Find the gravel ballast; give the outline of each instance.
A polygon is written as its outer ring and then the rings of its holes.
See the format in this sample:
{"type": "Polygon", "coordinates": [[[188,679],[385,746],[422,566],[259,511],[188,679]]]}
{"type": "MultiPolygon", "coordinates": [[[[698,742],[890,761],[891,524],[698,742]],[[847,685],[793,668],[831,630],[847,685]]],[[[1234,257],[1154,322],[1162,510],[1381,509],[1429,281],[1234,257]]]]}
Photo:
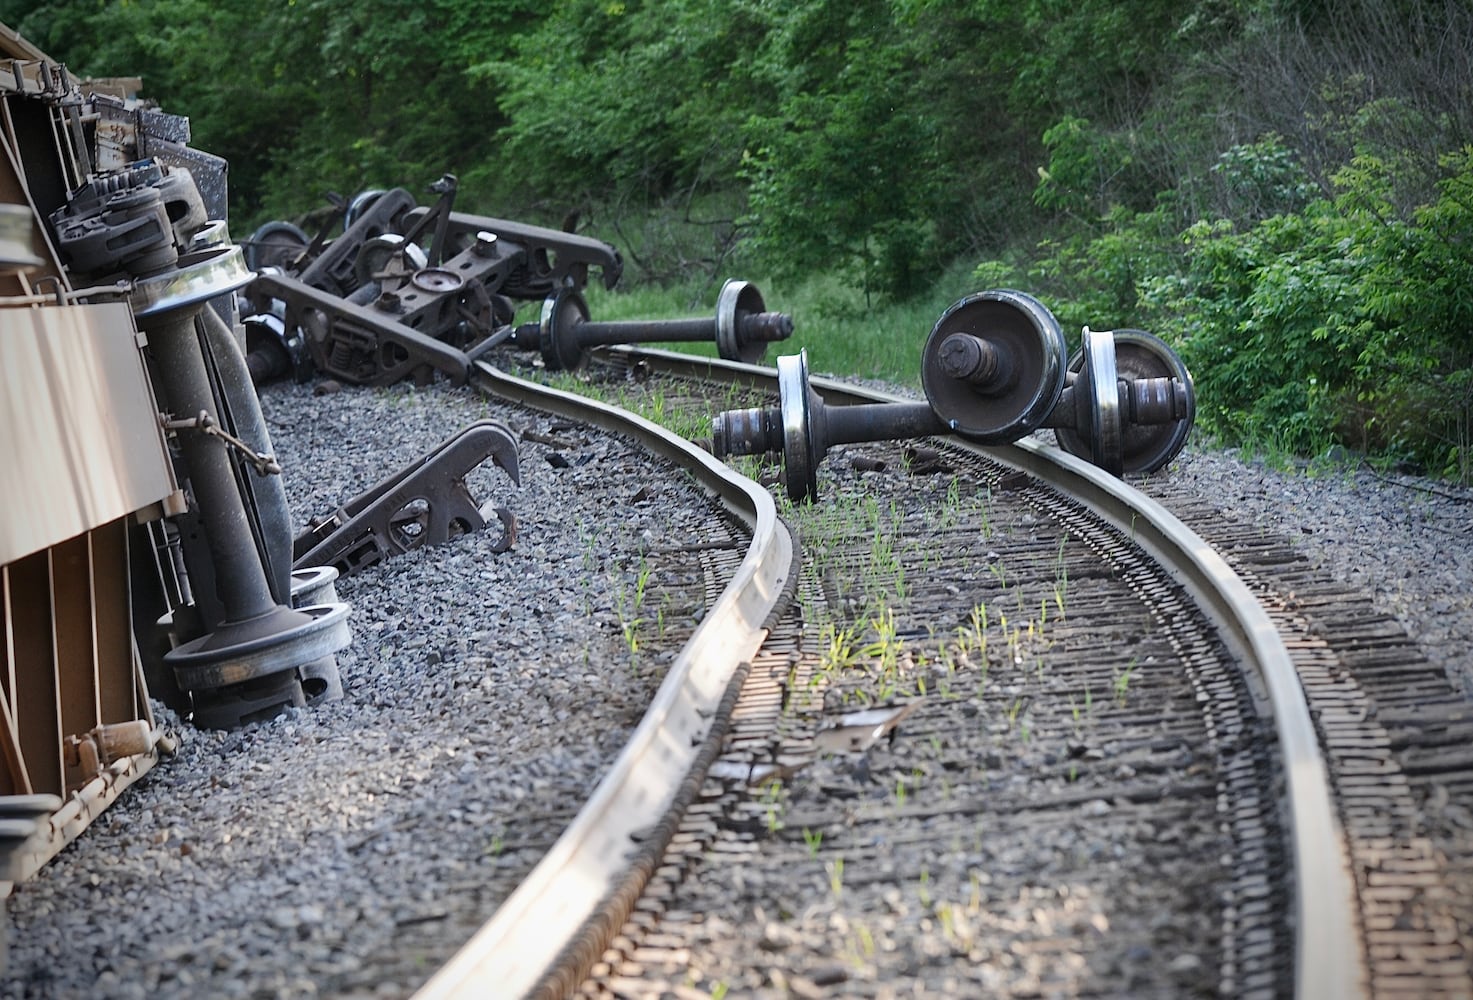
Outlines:
{"type": "Polygon", "coordinates": [[[689,538],[715,509],[694,485],[624,440],[489,402],[468,390],[399,388],[316,395],[306,386],[274,386],[262,398],[299,529],[415,459],[468,423],[490,417],[560,446],[521,440],[521,487],[487,462],[470,479],[472,494],[515,511],[520,523],[515,549],[493,554],[496,526],[433,548],[417,549],[337,582],[339,598],[350,603],[354,642],[338,656],[345,697],[231,732],[197,730],[161,710],[161,720],[182,735],[180,749],[131,788],[87,832],[9,899],[10,953],[0,996],[55,998],[399,996],[408,994],[472,934],[540,857],[630,735],[662,675],[666,658],[693,625],[670,606],[664,643],[651,640],[633,655],[624,625],[655,612],[636,607],[639,575],[652,541],[689,538]]]}

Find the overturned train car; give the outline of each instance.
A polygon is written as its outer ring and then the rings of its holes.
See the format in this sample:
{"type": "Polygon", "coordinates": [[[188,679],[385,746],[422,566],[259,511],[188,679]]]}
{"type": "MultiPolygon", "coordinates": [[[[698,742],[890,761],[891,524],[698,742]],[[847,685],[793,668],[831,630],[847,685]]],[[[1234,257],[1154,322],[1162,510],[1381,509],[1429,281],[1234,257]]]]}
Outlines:
{"type": "Polygon", "coordinates": [[[0,433],[10,474],[0,479],[0,600],[5,615],[0,670],[0,889],[28,876],[68,843],[170,747],[171,737],[152,715],[150,694],[199,726],[232,727],[342,693],[334,655],[351,641],[347,606],[337,600],[332,570],[292,570],[293,538],[281,478],[245,359],[234,294],[254,277],[226,228],[226,163],[189,147],[189,122],[134,100],[127,81],[83,81],[0,25],[0,368],[5,384],[0,433]]]}

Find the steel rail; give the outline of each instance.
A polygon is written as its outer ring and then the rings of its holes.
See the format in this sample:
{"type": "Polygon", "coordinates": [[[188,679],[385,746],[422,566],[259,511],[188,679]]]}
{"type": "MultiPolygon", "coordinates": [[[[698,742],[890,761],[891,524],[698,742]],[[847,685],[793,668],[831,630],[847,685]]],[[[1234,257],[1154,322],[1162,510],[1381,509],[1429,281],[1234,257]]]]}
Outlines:
{"type": "MultiPolygon", "coordinates": [[[[1242,579],[1210,545],[1163,506],[1129,484],[1076,457],[1031,438],[1006,446],[986,446],[950,437],[948,443],[971,450],[1026,473],[1070,495],[1140,545],[1194,598],[1240,661],[1260,711],[1270,716],[1282,755],[1285,821],[1290,833],[1294,874],[1295,996],[1300,1000],[1368,997],[1370,979],[1359,926],[1356,882],[1307,700],[1287,648],[1269,616],[1242,579]]],[[[776,392],[775,369],[650,349],[612,348],[606,353],[649,366],[651,371],[748,385],[776,392]]],[[[809,384],[829,403],[913,402],[897,395],[815,377],[809,384]]]]}
{"type": "Polygon", "coordinates": [[[699,765],[701,746],[721,721],[719,712],[729,687],[766,638],[769,623],[795,579],[793,543],[768,492],[687,440],[622,409],[510,376],[480,361],[471,372],[470,385],[496,397],[593,425],[634,440],[692,475],[720,498],[727,510],[750,527],[753,539],[736,573],[674,661],[639,726],[581,810],[548,853],[475,936],[414,995],[420,1000],[478,1000],[490,996],[561,995],[588,970],[564,968],[576,952],[586,966],[601,953],[606,942],[587,939],[600,907],[618,891],[618,882],[668,811],[678,789],[699,765]]]}

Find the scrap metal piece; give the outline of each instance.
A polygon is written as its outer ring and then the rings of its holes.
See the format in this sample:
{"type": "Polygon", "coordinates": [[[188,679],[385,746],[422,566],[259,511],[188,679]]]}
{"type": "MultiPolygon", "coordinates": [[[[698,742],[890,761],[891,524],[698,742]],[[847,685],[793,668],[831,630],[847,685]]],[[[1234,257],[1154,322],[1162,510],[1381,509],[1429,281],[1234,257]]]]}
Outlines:
{"type": "MultiPolygon", "coordinates": [[[[529,300],[544,298],[565,287],[580,288],[586,285],[588,267],[599,267],[604,287],[613,289],[622,274],[622,258],[614,247],[597,239],[539,226],[461,212],[451,212],[446,215],[445,238],[450,248],[460,250],[488,237],[498,243],[511,246],[518,259],[516,268],[507,278],[501,291],[514,298],[529,300]]],[[[406,225],[412,226],[435,209],[427,206],[414,208],[407,214],[406,225]]]]}
{"type": "Polygon", "coordinates": [[[822,750],[837,752],[861,752],[868,749],[884,737],[893,733],[898,725],[920,705],[923,699],[916,699],[899,705],[881,706],[857,712],[844,714],[835,722],[820,729],[814,736],[815,745],[822,750]]]}
{"type": "MultiPolygon", "coordinates": [[[[385,233],[397,231],[405,214],[415,206],[415,200],[409,192],[401,188],[395,188],[382,194],[361,211],[347,230],[307,263],[298,276],[303,283],[341,297],[347,296],[357,287],[355,270],[358,255],[368,241],[385,233]]],[[[313,248],[309,247],[302,252],[309,257],[313,254],[313,248]]]]}
{"type": "Polygon", "coordinates": [[[483,528],[493,515],[501,522],[504,532],[493,551],[506,551],[515,543],[516,519],[508,510],[475,500],[465,482],[466,476],[489,458],[520,485],[518,448],[512,432],[502,423],[485,419],[469,426],[414,463],[363,493],[332,515],[317,522],[294,540],[294,569],[330,565],[345,577],[384,559],[427,544],[437,544],[483,528]]]}
{"type": "MultiPolygon", "coordinates": [[[[600,241],[566,232],[452,211],[456,178],[447,173],[430,189],[440,195],[435,205],[421,208],[403,188],[360,194],[345,210],[343,235],[328,242],[325,230],[305,248],[292,247],[292,261],[281,261],[286,273],[268,267],[246,295],[251,313],[264,317],[253,329],[253,370],[260,383],[290,371],[300,380],[312,369],[344,382],[385,386],[409,378],[428,380],[437,369],[459,384],[467,378],[471,361],[511,337],[516,299],[533,300],[585,286],[589,267],[600,267],[606,286],[613,287],[623,267],[616,249],[600,241]],[[428,253],[418,244],[428,237],[428,253]]],[[[291,232],[290,243],[302,242],[291,232]]]]}
{"type": "Polygon", "coordinates": [[[257,278],[253,289],[286,303],[285,329],[301,328],[318,372],[353,384],[392,385],[425,366],[445,372],[454,384],[462,384],[468,377],[471,363],[465,352],[407,324],[404,317],[388,310],[402,300],[384,301],[384,308],[363,306],[281,273],[263,273],[257,278]]]}

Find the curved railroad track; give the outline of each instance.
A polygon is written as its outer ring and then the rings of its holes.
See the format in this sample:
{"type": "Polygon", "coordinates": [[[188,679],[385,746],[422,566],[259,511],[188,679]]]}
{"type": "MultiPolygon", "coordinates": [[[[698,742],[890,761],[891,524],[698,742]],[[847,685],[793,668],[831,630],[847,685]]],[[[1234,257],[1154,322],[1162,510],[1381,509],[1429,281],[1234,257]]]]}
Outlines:
{"type": "MultiPolygon", "coordinates": [[[[679,606],[698,605],[689,626],[645,636],[647,657],[663,671],[638,724],[599,769],[598,786],[576,815],[551,816],[556,842],[515,835],[517,820],[468,799],[440,807],[500,824],[494,861],[505,889],[471,890],[488,922],[474,935],[449,929],[444,902],[395,922],[388,956],[318,978],[311,993],[348,996],[394,981],[422,996],[852,996],[1074,993],[1344,996],[1467,992],[1465,859],[1459,831],[1428,830],[1418,809],[1435,788],[1466,782],[1453,743],[1468,734],[1458,700],[1391,630],[1358,614],[1352,597],[1315,586],[1269,538],[1238,532],[1153,480],[1136,489],[1038,442],[982,449],[952,438],[835,448],[821,470],[822,499],[796,508],[634,410],[698,436],[713,412],[772,398],[771,370],[619,348],[558,389],[478,364],[472,387],[512,409],[526,450],[554,465],[584,424],[638,445],[663,470],[709,496],[718,529],[679,540],[645,539],[634,554],[679,606]],[[1417,711],[1442,724],[1412,726],[1417,711]]],[[[853,386],[814,380],[829,405],[886,398],[853,386]]],[[[393,850],[381,824],[349,851],[393,850]]],[[[428,663],[420,697],[441,690],[438,652],[428,663]]],[[[200,981],[162,978],[153,991],[184,996],[200,981]]],[[[773,479],[773,466],[749,459],[735,465],[761,482],[773,479]]],[[[571,528],[540,509],[551,543],[571,528]]],[[[315,939],[322,931],[289,919],[283,933],[315,939]]],[[[55,880],[90,876],[57,860],[55,880]]]]}
{"type": "MultiPolygon", "coordinates": [[[[1029,495],[1024,502],[1069,527],[1058,544],[1062,562],[1071,532],[1117,566],[1140,558],[1125,549],[1143,549],[1188,591],[1210,622],[1190,635],[1174,638],[1173,646],[1208,645],[1213,632],[1230,647],[1245,673],[1240,680],[1211,676],[1211,665],[1182,663],[1200,690],[1245,688],[1257,693],[1257,713],[1270,722],[1283,755],[1280,764],[1258,763],[1286,783],[1284,827],[1290,847],[1266,846],[1261,835],[1238,842],[1239,851],[1282,855],[1295,887],[1291,914],[1279,912],[1260,920],[1225,921],[1224,971],[1229,992],[1244,983],[1283,980],[1283,951],[1266,963],[1233,954],[1232,941],[1299,928],[1290,964],[1297,995],[1349,996],[1361,990],[1367,976],[1363,965],[1341,959],[1357,952],[1358,930],[1351,905],[1355,890],[1309,712],[1281,636],[1248,589],[1209,546],[1156,503],[1087,464],[1027,441],[1015,448],[983,449],[952,441],[948,448],[1003,462],[1029,479],[1008,489],[1029,495]]],[[[422,996],[470,996],[494,975],[500,981],[530,949],[514,930],[527,927],[531,904],[514,899],[466,949],[431,981],[422,996]]],[[[763,386],[769,396],[776,388],[767,372],[724,363],[707,363],[651,352],[626,351],[620,359],[627,372],[653,373],[656,382],[675,376],[763,386]]],[[[623,885],[622,896],[601,937],[589,930],[582,946],[557,948],[561,968],[535,981],[517,982],[516,993],[538,989],[549,995],[565,994],[583,977],[633,903],[623,885]]],[[[570,878],[585,885],[588,862],[571,852],[551,854],[539,869],[542,877],[518,894],[561,899],[560,882],[570,878]]],[[[1272,794],[1274,777],[1259,776],[1260,787],[1237,788],[1236,810],[1257,799],[1246,825],[1278,825],[1272,794]]],[[[1238,704],[1224,724],[1234,735],[1224,738],[1215,733],[1221,759],[1240,751],[1254,728],[1254,719],[1238,704]]],[[[881,401],[885,396],[827,383],[819,389],[829,404],[881,401]]],[[[790,622],[769,656],[792,658],[794,645],[802,649],[803,622],[790,622]]],[[[488,367],[480,374],[488,391],[505,394],[512,384],[488,367]]],[[[1262,873],[1238,873],[1241,894],[1262,890],[1262,873]]],[[[1009,473],[995,468],[974,473],[991,489],[1009,473]]],[[[1158,596],[1157,619],[1186,614],[1158,596]]],[[[1168,589],[1160,579],[1133,583],[1141,591],[1168,589]]],[[[594,854],[607,860],[620,854],[601,840],[594,854]]],[[[949,608],[931,607],[930,613],[961,618],[954,600],[949,608]]],[[[1056,597],[1056,614],[1079,616],[1056,597]]],[[[599,896],[615,898],[613,877],[599,896]]],[[[1030,620],[1027,631],[1043,633],[1045,624],[1030,620]]],[[[607,817],[596,812],[595,826],[607,826],[607,817]]],[[[968,594],[962,607],[983,605],[968,594]]],[[[749,695],[759,701],[771,694],[757,690],[749,695]]],[[[546,923],[533,933],[546,940],[546,923]]],[[[649,827],[647,815],[633,825],[649,827]]],[[[982,554],[966,553],[964,563],[982,554]]],[[[996,508],[981,515],[999,517],[996,508]]]]}

